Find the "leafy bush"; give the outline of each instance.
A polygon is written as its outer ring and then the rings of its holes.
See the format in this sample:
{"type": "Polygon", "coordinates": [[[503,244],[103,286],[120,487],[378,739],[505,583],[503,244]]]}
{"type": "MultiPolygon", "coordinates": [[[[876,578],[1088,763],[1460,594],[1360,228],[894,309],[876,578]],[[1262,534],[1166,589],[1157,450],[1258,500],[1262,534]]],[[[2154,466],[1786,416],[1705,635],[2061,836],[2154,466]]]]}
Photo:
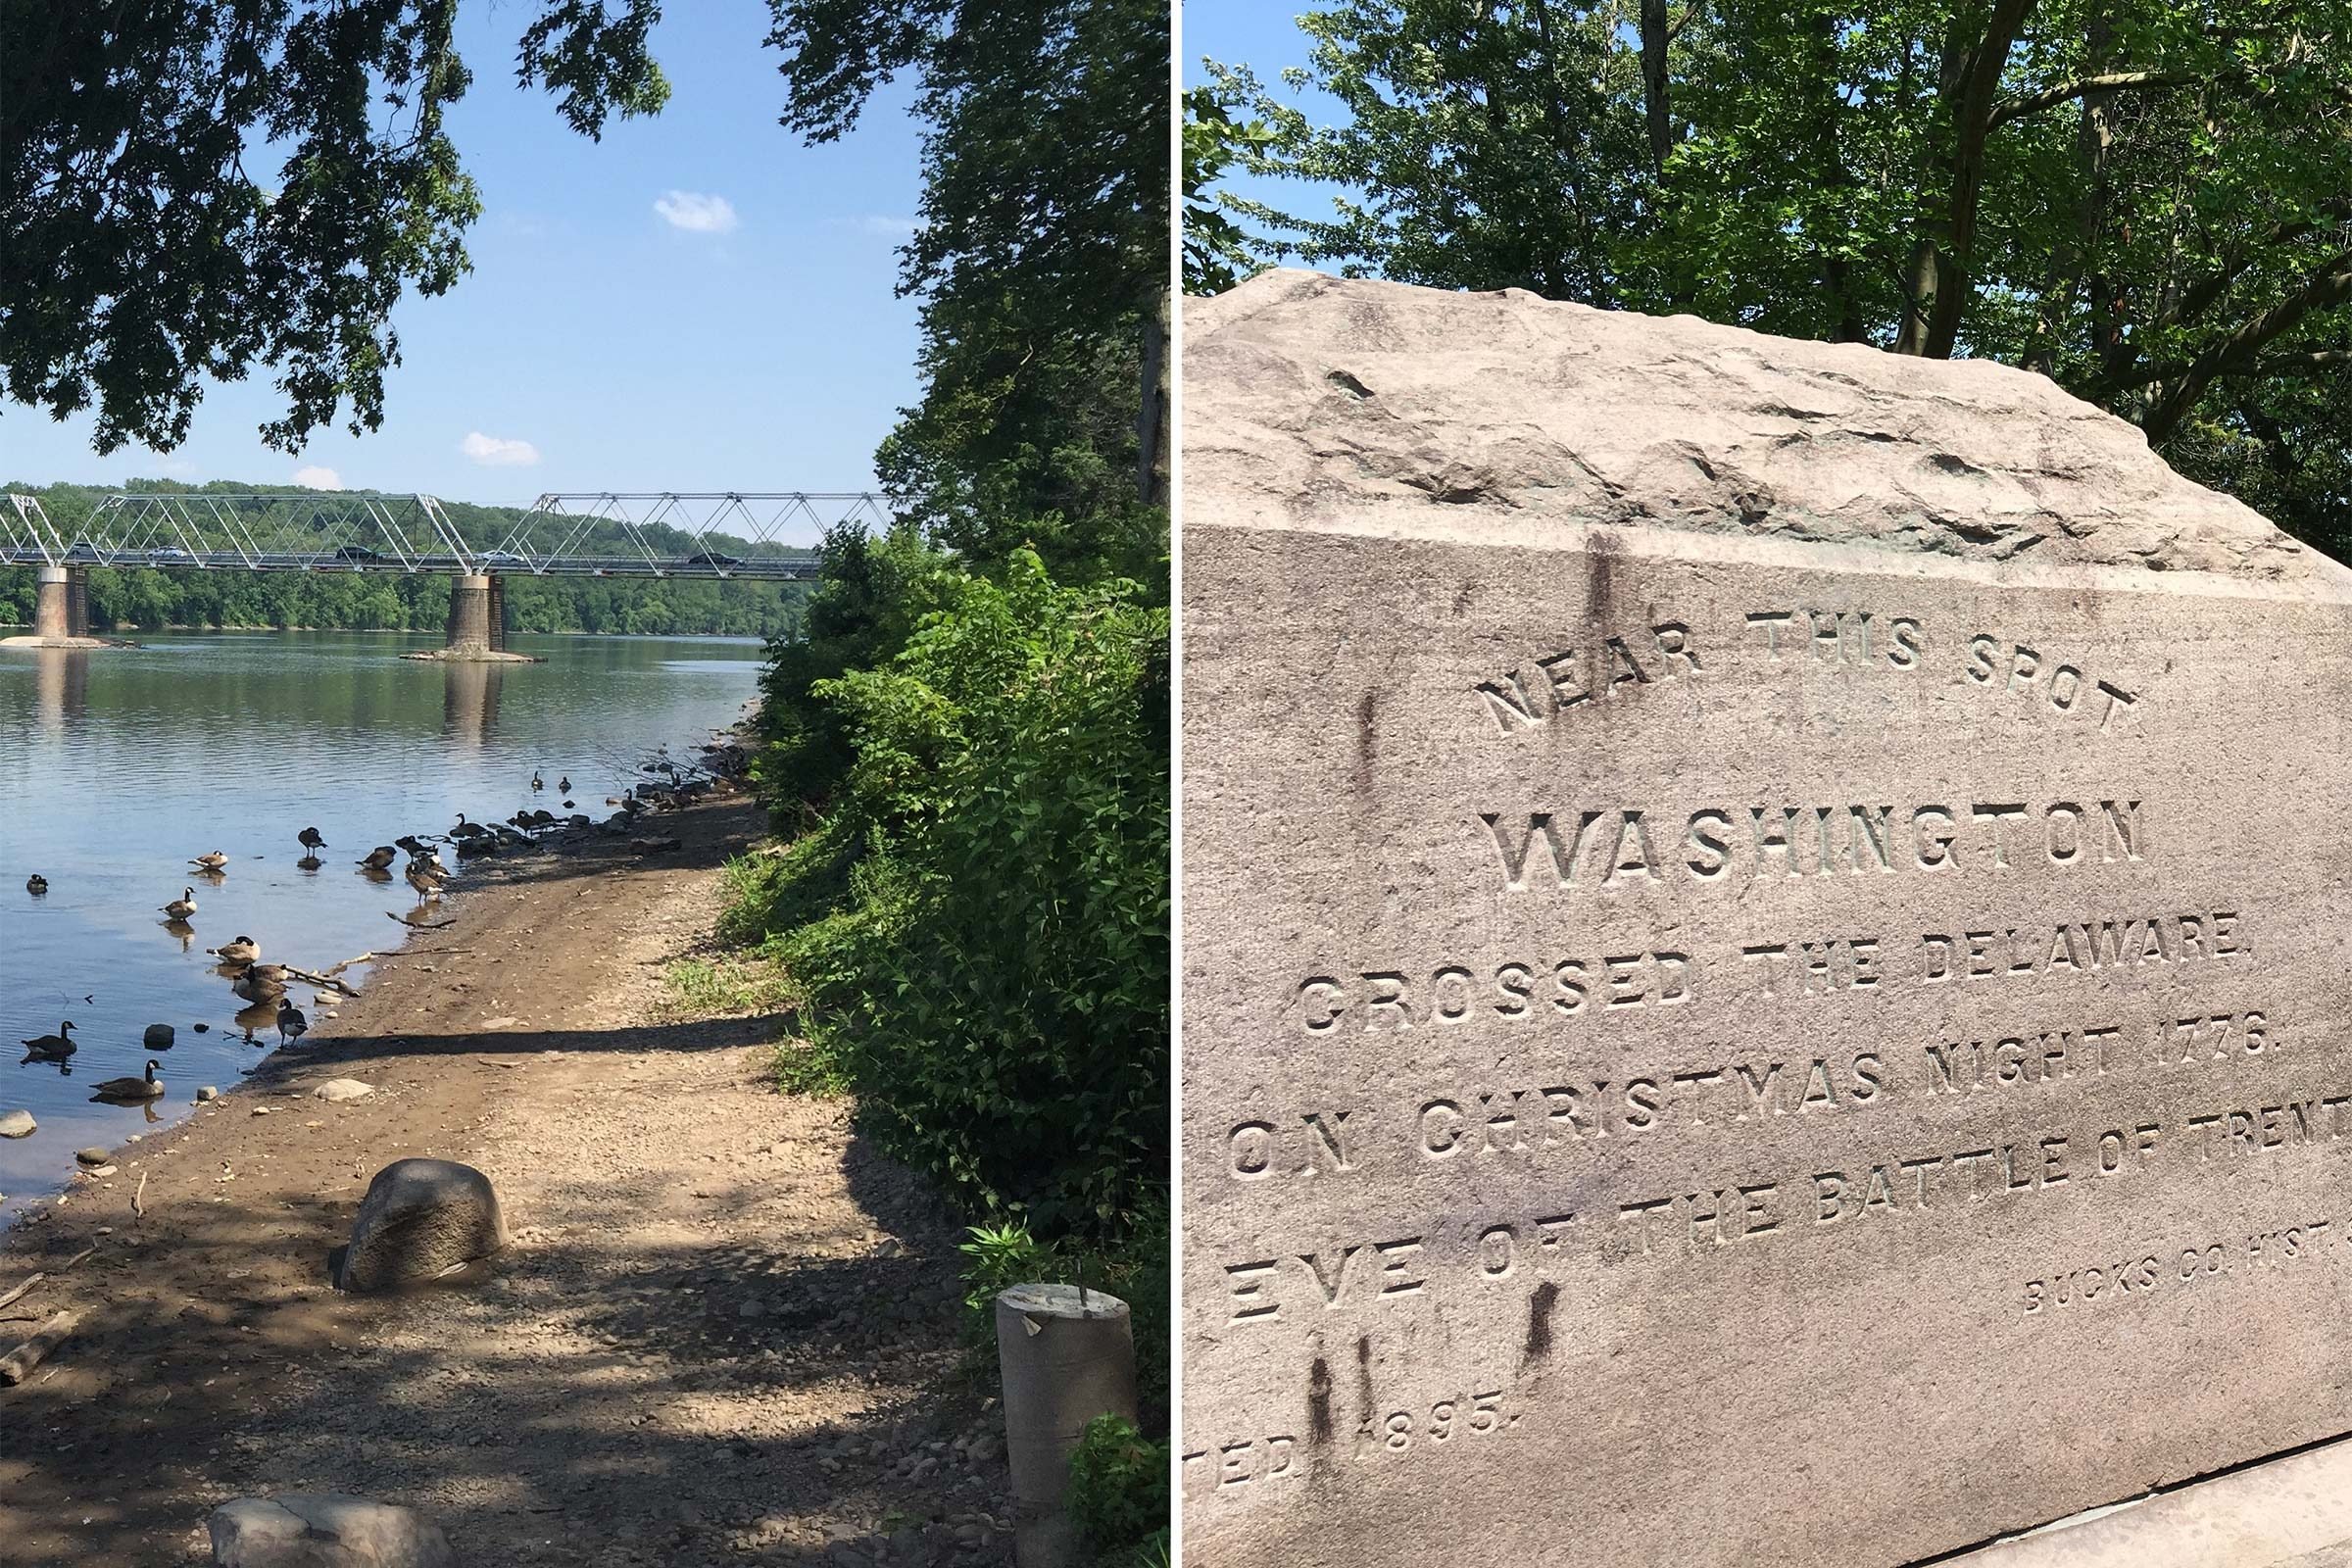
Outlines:
{"type": "Polygon", "coordinates": [[[1100,1568],[1141,1568],[1167,1560],[1170,1511],[1168,1446],[1146,1439],[1136,1424],[1112,1413],[1091,1421],[1071,1458],[1067,1507],[1100,1568]]]}
{"type": "Polygon", "coordinates": [[[1013,1285],[1032,1282],[1080,1283],[1120,1298],[1129,1304],[1137,1356],[1139,1410],[1148,1428],[1163,1431],[1170,1416],[1170,1349],[1173,1313],[1169,1199],[1162,1191],[1147,1205],[1134,1231],[1107,1249],[1089,1249],[1072,1242],[1040,1242],[1020,1222],[972,1227],[960,1249],[968,1260],[963,1269],[966,1343],[976,1375],[992,1383],[998,1372],[994,1302],[998,1293],[1013,1285]]]}
{"type": "Polygon", "coordinates": [[[934,587],[950,575],[946,561],[910,528],[901,527],[877,537],[857,521],[845,521],[827,531],[816,587],[804,606],[805,620],[768,643],[760,723],[763,746],[755,760],[753,780],[779,820],[796,827],[809,821],[848,772],[855,756],[845,716],[819,694],[824,682],[885,662],[899,650],[917,621],[935,603],[934,587]]]}
{"type": "MultiPolygon", "coordinates": [[[[825,816],[740,901],[732,927],[762,926],[801,998],[803,1033],[862,1094],[861,1110],[874,1137],[982,1215],[1023,1217],[1039,1235],[1123,1236],[1167,1169],[1168,938],[1167,612],[1124,580],[1073,589],[1055,585],[1034,554],[1017,551],[1000,581],[938,571],[926,583],[940,604],[885,665],[817,682],[814,695],[837,710],[851,760],[825,816]]],[[[816,728],[792,743],[813,758],[816,728]]]]}

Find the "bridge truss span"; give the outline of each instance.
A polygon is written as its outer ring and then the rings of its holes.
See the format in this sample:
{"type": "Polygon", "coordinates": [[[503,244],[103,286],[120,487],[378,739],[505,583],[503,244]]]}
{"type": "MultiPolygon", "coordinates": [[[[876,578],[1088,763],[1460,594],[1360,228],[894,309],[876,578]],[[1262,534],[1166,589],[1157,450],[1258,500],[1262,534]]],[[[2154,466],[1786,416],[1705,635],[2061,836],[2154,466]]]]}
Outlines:
{"type": "Polygon", "coordinates": [[[451,508],[430,495],[353,492],[230,493],[191,492],[107,495],[83,523],[60,525],[33,495],[11,494],[0,507],[0,565],[75,568],[92,566],[266,571],[430,572],[464,576],[506,573],[705,579],[794,580],[815,576],[822,534],[836,520],[887,526],[890,513],[881,498],[869,492],[549,493],[501,532],[466,507],[451,508]]]}

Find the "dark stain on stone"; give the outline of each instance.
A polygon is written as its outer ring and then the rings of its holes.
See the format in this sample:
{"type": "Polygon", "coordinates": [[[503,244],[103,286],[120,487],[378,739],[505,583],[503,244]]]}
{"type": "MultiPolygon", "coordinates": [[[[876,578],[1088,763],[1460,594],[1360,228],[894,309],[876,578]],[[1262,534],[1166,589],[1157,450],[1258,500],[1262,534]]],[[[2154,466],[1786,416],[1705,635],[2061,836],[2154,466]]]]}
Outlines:
{"type": "Polygon", "coordinates": [[[1327,1361],[1319,1355],[1311,1362],[1308,1391],[1309,1430],[1311,1443],[1318,1446],[1326,1445],[1331,1441],[1334,1432],[1331,1404],[1333,1385],[1327,1361]]]}
{"type": "Polygon", "coordinates": [[[1356,761],[1353,781],[1359,793],[1369,793],[1372,787],[1372,774],[1377,753],[1376,718],[1379,693],[1376,688],[1366,687],[1357,704],[1357,726],[1356,761]]]}
{"type": "Polygon", "coordinates": [[[1370,400],[1376,395],[1356,377],[1345,369],[1332,369],[1325,377],[1328,383],[1357,400],[1370,400]]]}
{"type": "Polygon", "coordinates": [[[1357,1379],[1357,1393],[1359,1425],[1368,1428],[1373,1422],[1375,1401],[1370,1367],[1371,1352],[1368,1336],[1359,1336],[1356,1345],[1357,1379]]]}
{"type": "Polygon", "coordinates": [[[1523,1350],[1522,1366],[1531,1365],[1548,1360],[1553,1345],[1551,1318],[1560,1289],[1555,1283],[1547,1282],[1538,1286],[1531,1295],[1528,1325],[1523,1350]]]}

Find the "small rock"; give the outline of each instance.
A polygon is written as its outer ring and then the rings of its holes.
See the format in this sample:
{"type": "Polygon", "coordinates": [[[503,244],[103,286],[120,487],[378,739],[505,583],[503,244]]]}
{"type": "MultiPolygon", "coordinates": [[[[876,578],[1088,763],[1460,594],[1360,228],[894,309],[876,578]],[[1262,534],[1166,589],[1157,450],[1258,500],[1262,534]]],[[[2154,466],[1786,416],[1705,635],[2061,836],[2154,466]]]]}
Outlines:
{"type": "Polygon", "coordinates": [[[216,1086],[202,1086],[197,1090],[194,1098],[196,1102],[207,1102],[215,1101],[219,1098],[219,1092],[216,1086]]]}
{"type": "Polygon", "coordinates": [[[373,1092],[373,1086],[356,1079],[338,1078],[321,1083],[312,1092],[315,1099],[336,1102],[357,1100],[373,1092]]]}
{"type": "Polygon", "coordinates": [[[406,1158],[382,1168],[372,1180],[359,1211],[335,1283],[350,1292],[379,1291],[433,1280],[492,1254],[505,1247],[507,1236],[496,1195],[487,1177],[471,1167],[440,1158],[406,1158]]]}
{"type": "Polygon", "coordinates": [[[74,1156],[77,1162],[85,1167],[95,1167],[107,1165],[112,1158],[109,1150],[93,1147],[76,1151],[74,1156]]]}
{"type": "Polygon", "coordinates": [[[206,1023],[200,1022],[192,1025],[193,1032],[200,1034],[205,1034],[210,1032],[210,1026],[206,1023]]]}
{"type": "Polygon", "coordinates": [[[252,1109],[251,1114],[255,1116],[265,1116],[272,1113],[272,1107],[257,1105],[252,1109]]]}
{"type": "Polygon", "coordinates": [[[172,1047],[175,1037],[174,1027],[167,1023],[155,1023],[146,1026],[143,1036],[143,1046],[149,1050],[165,1050],[172,1047]]]}
{"type": "Polygon", "coordinates": [[[310,1494],[268,1498],[240,1498],[217,1508],[208,1521],[214,1562],[223,1568],[456,1568],[457,1559],[440,1528],[412,1510],[347,1494],[310,1494]]]}
{"type": "Polygon", "coordinates": [[[766,1306],[759,1298],[750,1298],[741,1302],[738,1308],[738,1317],[744,1319],[754,1319],[763,1315],[766,1306]]]}
{"type": "Polygon", "coordinates": [[[90,1177],[95,1178],[110,1176],[116,1173],[118,1167],[110,1163],[94,1167],[85,1167],[85,1174],[90,1177]]]}
{"type": "Polygon", "coordinates": [[[37,1122],[29,1111],[20,1108],[0,1112],[0,1137],[19,1139],[31,1135],[37,1128],[37,1122]]]}

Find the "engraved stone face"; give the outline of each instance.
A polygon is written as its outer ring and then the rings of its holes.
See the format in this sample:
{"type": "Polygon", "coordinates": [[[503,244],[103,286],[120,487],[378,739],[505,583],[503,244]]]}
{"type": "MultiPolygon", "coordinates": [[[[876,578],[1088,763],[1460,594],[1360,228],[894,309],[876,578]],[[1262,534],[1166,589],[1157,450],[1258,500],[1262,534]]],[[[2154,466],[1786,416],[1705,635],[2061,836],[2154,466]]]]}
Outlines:
{"type": "Polygon", "coordinates": [[[2352,1429],[2352,1386],[2338,1376],[2352,1277],[2352,577],[2164,471],[2132,432],[2022,375],[1541,304],[1277,274],[1188,314],[1183,710],[1184,1399],[1182,1488],[1190,1561],[1357,1568],[1406,1562],[1896,1564],[2352,1429]],[[1643,508],[1642,486],[1692,467],[1739,505],[1643,508]]]}

